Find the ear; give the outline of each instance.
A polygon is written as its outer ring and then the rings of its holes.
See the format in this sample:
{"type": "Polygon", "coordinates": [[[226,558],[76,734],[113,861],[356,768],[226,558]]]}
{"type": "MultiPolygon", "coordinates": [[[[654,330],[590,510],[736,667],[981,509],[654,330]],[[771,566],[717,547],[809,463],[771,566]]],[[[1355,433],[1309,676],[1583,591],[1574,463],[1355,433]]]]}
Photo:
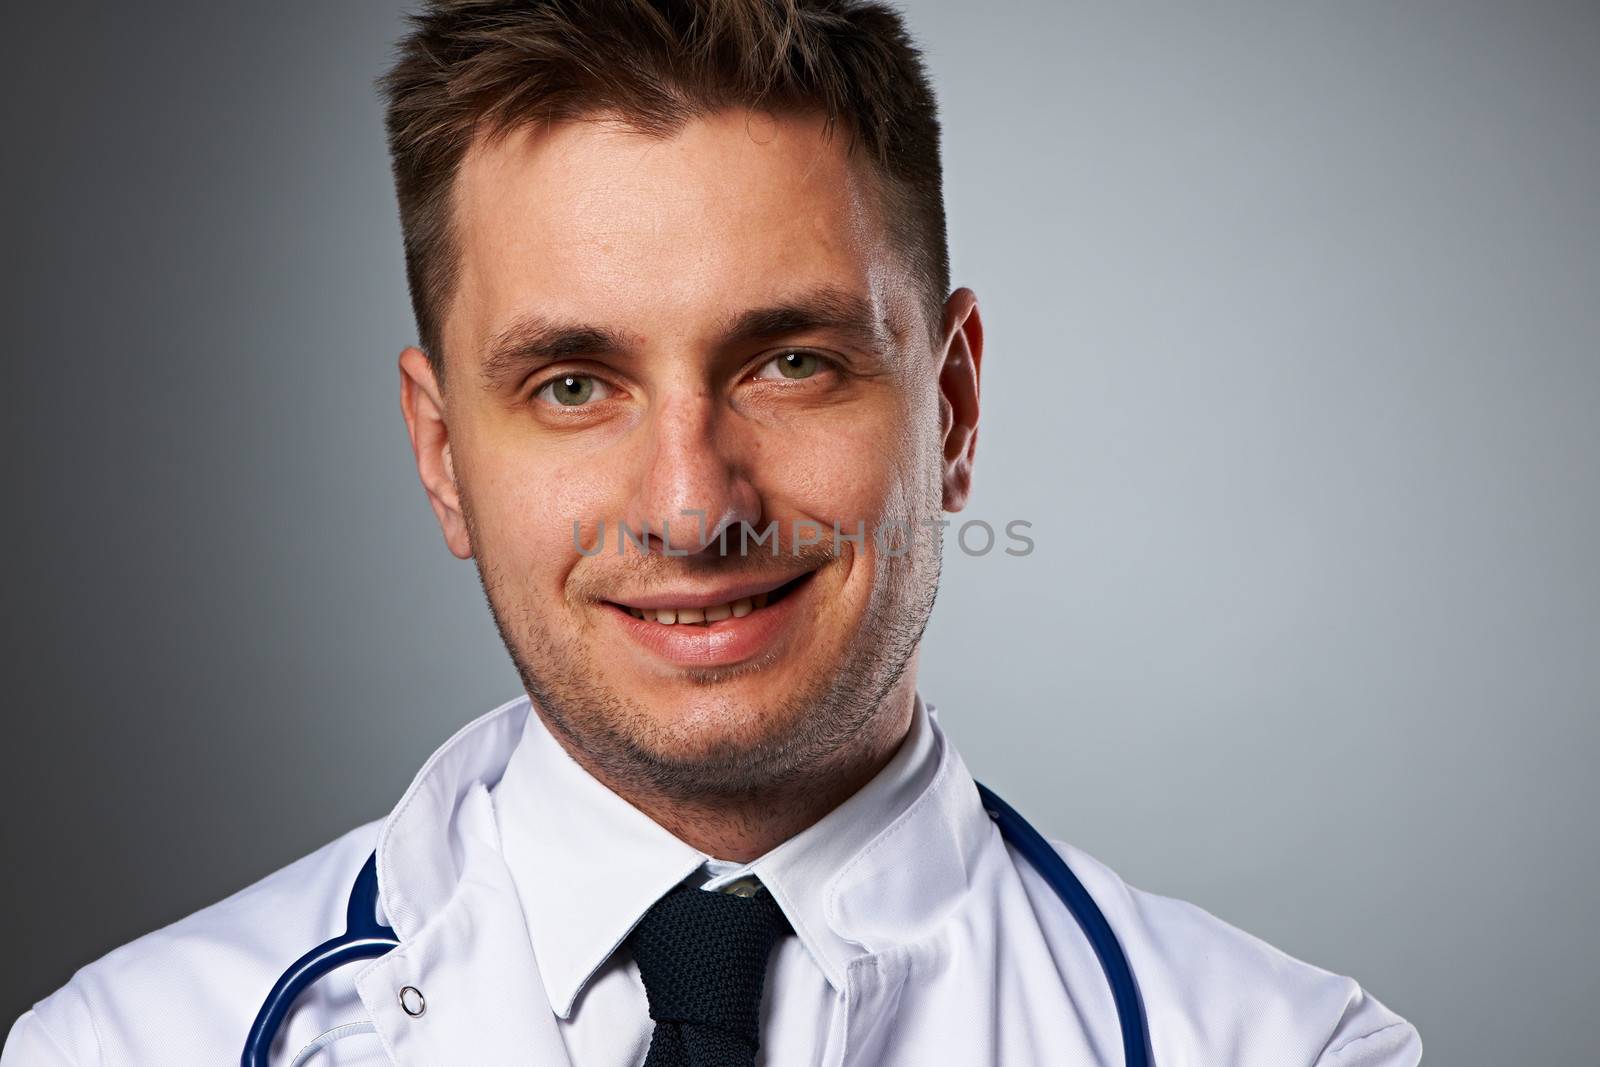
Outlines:
{"type": "Polygon", "coordinates": [[[401,409],[412,445],[419,476],[451,552],[460,559],[470,559],[473,553],[454,467],[441,392],[430,361],[420,349],[408,346],[399,356],[401,409]]]}
{"type": "Polygon", "coordinates": [[[965,508],[970,493],[979,419],[979,392],[983,331],[975,293],[966,287],[954,291],[945,304],[939,351],[939,386],[942,427],[943,509],[950,513],[965,508]]]}

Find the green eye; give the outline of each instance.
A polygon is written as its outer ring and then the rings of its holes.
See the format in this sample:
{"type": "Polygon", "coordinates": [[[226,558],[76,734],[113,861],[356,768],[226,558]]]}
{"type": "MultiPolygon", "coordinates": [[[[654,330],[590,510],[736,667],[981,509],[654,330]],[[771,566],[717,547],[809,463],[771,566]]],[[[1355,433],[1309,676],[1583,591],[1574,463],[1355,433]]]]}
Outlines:
{"type": "Polygon", "coordinates": [[[815,374],[818,368],[819,360],[815,354],[797,351],[790,351],[776,358],[774,362],[782,376],[792,379],[805,379],[815,374]]]}
{"type": "Polygon", "coordinates": [[[548,397],[549,401],[558,405],[572,407],[588,404],[595,396],[598,388],[603,398],[604,386],[599,384],[595,378],[582,375],[565,375],[552,380],[541,387],[537,395],[541,397],[548,397]]]}

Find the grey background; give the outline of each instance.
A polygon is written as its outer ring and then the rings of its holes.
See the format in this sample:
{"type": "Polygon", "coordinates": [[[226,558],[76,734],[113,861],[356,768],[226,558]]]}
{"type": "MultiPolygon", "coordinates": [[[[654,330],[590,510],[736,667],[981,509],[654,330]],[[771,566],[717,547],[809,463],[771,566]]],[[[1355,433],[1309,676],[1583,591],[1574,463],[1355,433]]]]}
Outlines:
{"type": "MultiPolygon", "coordinates": [[[[1599,941],[1594,913],[1600,537],[1600,13],[1593,4],[1060,4],[1040,2],[982,10],[954,1],[910,5],[942,94],[956,281],[978,289],[989,330],[975,518],[1032,520],[1038,550],[1028,558],[949,556],[922,684],[974,769],[1054,835],[1075,841],[1141,887],[1189,899],[1296,955],[1353,976],[1422,1029],[1430,1063],[1592,1063],[1599,941]]],[[[412,335],[373,80],[400,30],[396,3],[37,5],[8,21],[6,297],[23,492],[13,511],[13,654],[0,778],[5,884],[0,1014],[10,1018],[110,947],[219,898],[389,807],[427,754],[459,724],[518,692],[469,567],[447,555],[416,480],[397,407],[395,356],[412,335]]]]}

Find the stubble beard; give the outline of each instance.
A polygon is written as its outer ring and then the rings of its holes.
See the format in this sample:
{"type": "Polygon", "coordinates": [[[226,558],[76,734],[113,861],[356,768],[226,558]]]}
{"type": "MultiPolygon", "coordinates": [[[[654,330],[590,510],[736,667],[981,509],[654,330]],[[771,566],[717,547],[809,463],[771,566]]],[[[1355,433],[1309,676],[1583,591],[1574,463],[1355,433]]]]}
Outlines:
{"type": "MultiPolygon", "coordinates": [[[[877,554],[872,561],[886,570],[856,634],[842,644],[844,651],[836,666],[820,665],[801,689],[774,697],[761,709],[729,705],[726,711],[753,726],[751,739],[743,729],[728,732],[711,744],[690,745],[691,755],[673,747],[683,738],[649,715],[641,703],[605,684],[581,635],[558,633],[540,623],[538,613],[518,602],[516,584],[484,553],[465,493],[461,507],[474,547],[479,580],[496,626],[523,685],[542,718],[591,771],[615,789],[686,803],[719,803],[730,799],[780,795],[823,773],[864,742],[885,716],[885,700],[901,681],[922,638],[936,598],[941,562],[938,539],[916,538],[909,553],[896,559],[877,554]]],[[[736,671],[689,676],[710,694],[736,671]]]]}

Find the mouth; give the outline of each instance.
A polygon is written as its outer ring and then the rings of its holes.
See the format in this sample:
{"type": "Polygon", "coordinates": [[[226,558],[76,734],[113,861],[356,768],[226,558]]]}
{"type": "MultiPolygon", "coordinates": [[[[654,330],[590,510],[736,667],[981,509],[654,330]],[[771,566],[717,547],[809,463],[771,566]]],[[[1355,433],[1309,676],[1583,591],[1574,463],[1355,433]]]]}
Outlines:
{"type": "Polygon", "coordinates": [[[643,654],[645,662],[674,669],[703,669],[776,662],[786,648],[797,647],[817,615],[815,605],[808,606],[820,568],[779,581],[770,579],[700,591],[680,590],[600,602],[631,654],[643,654]]]}
{"type": "MultiPolygon", "coordinates": [[[[674,598],[672,594],[652,598],[647,602],[629,603],[606,601],[607,606],[626,613],[638,620],[664,625],[708,627],[729,619],[741,619],[775,606],[811,579],[815,572],[809,571],[770,588],[743,593],[707,604],[704,596],[684,595],[674,598]]],[[[715,597],[725,594],[710,594],[715,597]]]]}

